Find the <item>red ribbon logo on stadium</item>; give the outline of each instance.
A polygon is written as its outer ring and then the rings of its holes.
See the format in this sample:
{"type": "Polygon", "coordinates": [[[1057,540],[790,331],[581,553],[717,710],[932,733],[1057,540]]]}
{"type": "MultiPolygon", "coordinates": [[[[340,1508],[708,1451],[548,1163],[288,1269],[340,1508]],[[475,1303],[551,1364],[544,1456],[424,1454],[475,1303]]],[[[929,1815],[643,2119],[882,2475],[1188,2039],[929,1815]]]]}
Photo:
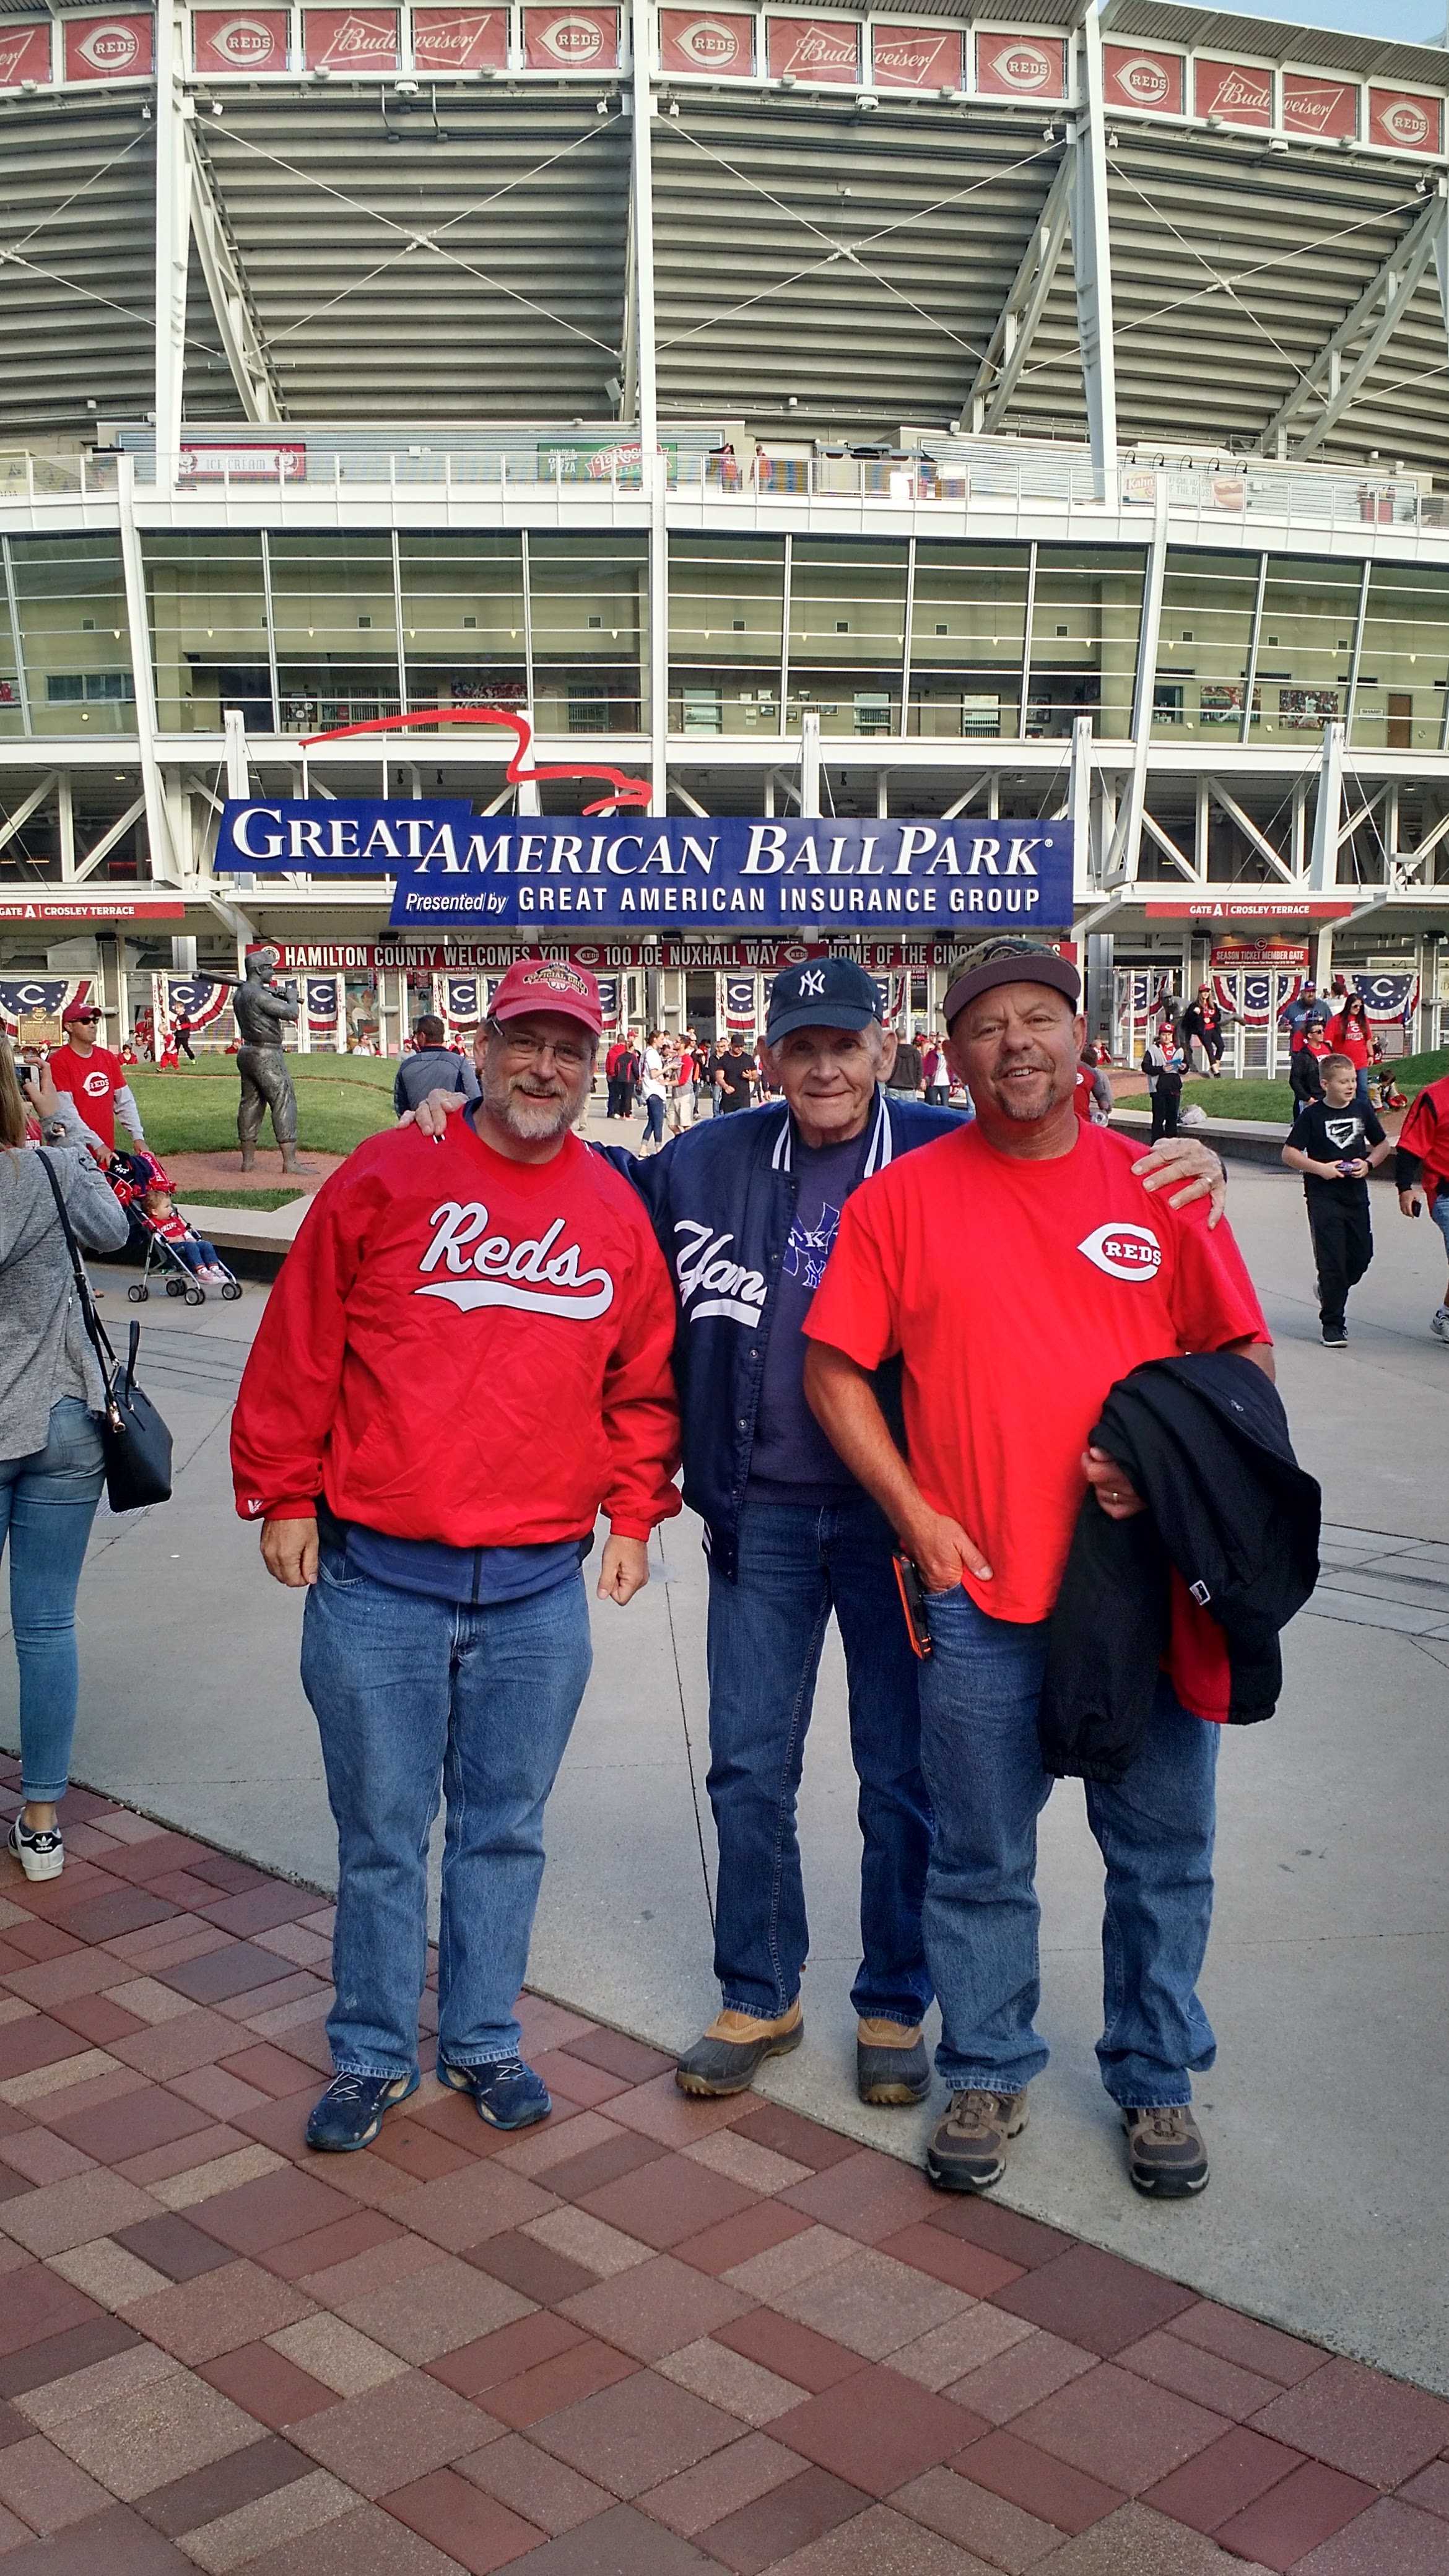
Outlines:
{"type": "Polygon", "coordinates": [[[502,726],[514,734],[514,748],[505,772],[506,783],[513,786],[556,780],[606,780],[609,792],[580,807],[583,817],[610,814],[626,809],[648,812],[652,794],[651,782],[604,763],[528,765],[532,748],[532,722],[520,709],[488,708],[429,709],[375,719],[302,738],[306,750],[325,742],[451,724],[502,726]]]}

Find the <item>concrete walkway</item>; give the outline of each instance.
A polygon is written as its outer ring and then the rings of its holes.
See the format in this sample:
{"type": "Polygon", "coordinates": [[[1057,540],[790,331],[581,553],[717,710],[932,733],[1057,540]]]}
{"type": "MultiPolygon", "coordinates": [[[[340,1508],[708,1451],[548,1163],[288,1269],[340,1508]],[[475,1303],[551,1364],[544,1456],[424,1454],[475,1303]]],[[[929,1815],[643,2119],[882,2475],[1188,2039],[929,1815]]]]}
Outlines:
{"type": "MultiPolygon", "coordinates": [[[[1449,1589],[1449,1353],[1426,1333],[1444,1282],[1439,1234],[1376,1201],[1380,1256],[1353,1302],[1348,1354],[1319,1347],[1301,1192],[1287,1175],[1238,1170],[1230,1185],[1235,1219],[1279,1341],[1280,1373],[1304,1461],[1323,1478],[1330,1522],[1323,1591],[1286,1640],[1288,1684],[1277,1720],[1224,1744],[1217,1925],[1205,1985],[1221,2061],[1198,2091],[1216,2155],[1212,2190],[1192,2207],[1155,2209],[1124,2186],[1118,2136],[1095,2076],[1100,1868],[1075,1787],[1058,1791],[1043,1822],[1044,2028],[1056,2052],[1003,2200],[1260,2316],[1449,2393],[1449,2338],[1442,2216],[1446,2040],[1449,1589]]],[[[298,1602],[269,1584],[231,1507],[225,1469],[226,1412],[264,1290],[249,1286],[240,1305],[150,1309],[142,1371],[177,1429],[178,1505],[131,1522],[100,1523],[81,1592],[87,1689],[75,1774],[153,1813],[324,1889],[332,1883],[333,1845],[314,1737],[297,1682],[298,1602]]],[[[550,1854],[531,1977],[540,1990],[668,2050],[691,2038],[713,2008],[707,1887],[713,1848],[705,1809],[704,1565],[687,1519],[666,1531],[651,1591],[628,1611],[598,1610],[595,1676],[550,1813],[550,1854]]],[[[850,2090],[856,1841],[840,1660],[831,1636],[807,1763],[801,1818],[814,1931],[805,2048],[767,2076],[763,2090],[847,2133],[909,2159],[919,2153],[925,2115],[865,2112],[850,2090]]],[[[0,1670],[0,1742],[15,1744],[13,1674],[0,1670]]],[[[109,1275],[107,1312],[128,1315],[119,1273],[109,1275]]]]}

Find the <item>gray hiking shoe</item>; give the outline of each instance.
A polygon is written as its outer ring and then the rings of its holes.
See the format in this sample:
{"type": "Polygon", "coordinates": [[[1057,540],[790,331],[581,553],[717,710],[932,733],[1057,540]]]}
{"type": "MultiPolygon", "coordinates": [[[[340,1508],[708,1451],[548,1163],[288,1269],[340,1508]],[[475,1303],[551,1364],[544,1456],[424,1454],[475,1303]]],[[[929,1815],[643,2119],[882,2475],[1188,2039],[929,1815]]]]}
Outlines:
{"type": "Polygon", "coordinates": [[[926,2168],[930,2181],[942,2190],[981,2193],[1000,2181],[1006,2169],[1008,2145],[1026,2128],[1029,2114],[1026,2090],[1005,2094],[974,2087],[953,2093],[949,2109],[936,2128],[927,2152],[926,2168]]]}
{"type": "Polygon", "coordinates": [[[1146,2195],[1161,2198],[1194,2196],[1205,2188],[1210,2175],[1206,2146],[1189,2105],[1124,2108],[1123,2117],[1128,2139],[1129,2178],[1136,2189],[1146,2195]]]}

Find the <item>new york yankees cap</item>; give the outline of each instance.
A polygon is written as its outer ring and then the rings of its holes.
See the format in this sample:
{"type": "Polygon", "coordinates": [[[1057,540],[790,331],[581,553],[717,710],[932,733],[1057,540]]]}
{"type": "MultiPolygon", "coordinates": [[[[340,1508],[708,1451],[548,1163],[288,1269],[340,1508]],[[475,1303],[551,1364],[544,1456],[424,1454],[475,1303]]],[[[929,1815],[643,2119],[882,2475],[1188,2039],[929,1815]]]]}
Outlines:
{"type": "Polygon", "coordinates": [[[882,1017],[882,997],[875,979],[851,959],[831,955],[779,972],[772,981],[765,1041],[772,1045],[793,1031],[804,1026],[828,1027],[858,1032],[882,1017]]]}

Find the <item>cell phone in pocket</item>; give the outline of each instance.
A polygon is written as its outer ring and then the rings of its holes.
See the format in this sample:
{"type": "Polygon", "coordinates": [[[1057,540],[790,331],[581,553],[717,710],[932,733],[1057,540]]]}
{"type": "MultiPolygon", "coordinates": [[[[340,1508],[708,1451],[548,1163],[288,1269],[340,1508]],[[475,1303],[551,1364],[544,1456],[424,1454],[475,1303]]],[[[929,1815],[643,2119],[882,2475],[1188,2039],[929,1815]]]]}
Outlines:
{"type": "Polygon", "coordinates": [[[918,1568],[912,1559],[897,1552],[892,1558],[909,1639],[914,1654],[921,1660],[928,1659],[933,1651],[926,1612],[925,1595],[918,1568]]]}

